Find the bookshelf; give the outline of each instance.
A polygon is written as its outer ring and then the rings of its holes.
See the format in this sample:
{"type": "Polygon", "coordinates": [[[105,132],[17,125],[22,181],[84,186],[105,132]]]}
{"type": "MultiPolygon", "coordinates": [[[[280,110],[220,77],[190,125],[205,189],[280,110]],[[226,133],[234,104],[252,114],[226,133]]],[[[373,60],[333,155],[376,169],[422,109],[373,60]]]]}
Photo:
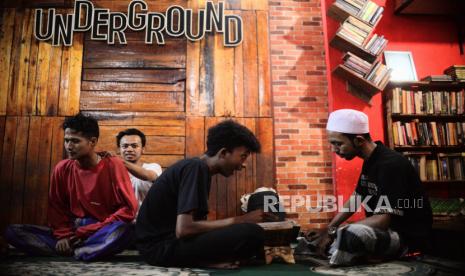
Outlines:
{"type": "MultiPolygon", "coordinates": [[[[465,193],[465,82],[431,82],[421,81],[419,82],[405,82],[389,83],[383,95],[385,122],[385,140],[390,148],[402,153],[407,157],[418,172],[424,188],[430,200],[433,213],[433,232],[432,239],[433,251],[439,256],[447,257],[456,256],[464,256],[465,252],[464,236],[465,232],[465,218],[463,214],[465,193]],[[428,125],[432,123],[454,126],[458,129],[446,131],[446,143],[438,145],[426,143],[419,138],[419,124],[428,125]],[[400,124],[405,126],[412,121],[417,133],[410,133],[410,145],[399,145],[399,139],[394,139],[395,132],[394,127],[400,124]],[[438,101],[444,99],[447,103],[428,103],[428,98],[438,101]],[[437,98],[425,95],[436,91],[437,98]],[[405,103],[410,95],[409,108],[405,103]],[[454,139],[448,137],[455,135],[454,139]],[[437,96],[440,91],[441,97],[437,96]]],[[[428,132],[432,134],[433,128],[427,128],[428,132]]]]}
{"type": "Polygon", "coordinates": [[[446,200],[446,207],[449,201],[458,200],[458,198],[465,198],[465,82],[450,82],[446,83],[419,81],[421,82],[404,82],[390,83],[383,94],[383,100],[385,116],[386,136],[386,142],[390,148],[402,153],[410,160],[419,173],[421,181],[432,201],[433,209],[435,216],[435,226],[440,219],[441,227],[453,229],[453,225],[450,221],[457,221],[465,222],[463,215],[447,215],[435,213],[438,200],[446,200]],[[404,134],[403,143],[399,128],[404,134]],[[411,131],[406,131],[409,126],[411,131]]]}
{"type": "Polygon", "coordinates": [[[336,0],[330,7],[328,11],[328,15],[342,24],[330,41],[330,46],[346,53],[343,58],[344,62],[335,68],[333,73],[348,82],[348,91],[369,104],[372,98],[378,91],[383,91],[389,80],[390,72],[385,65],[380,62],[379,58],[387,45],[387,41],[384,37],[374,33],[377,24],[380,22],[384,8],[368,0],[336,0]]]}

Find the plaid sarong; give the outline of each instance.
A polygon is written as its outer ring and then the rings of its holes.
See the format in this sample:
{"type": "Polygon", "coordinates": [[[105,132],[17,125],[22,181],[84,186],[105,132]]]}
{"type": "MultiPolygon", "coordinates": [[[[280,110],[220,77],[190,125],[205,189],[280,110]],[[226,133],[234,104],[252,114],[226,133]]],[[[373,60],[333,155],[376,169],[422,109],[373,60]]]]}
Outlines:
{"type": "Polygon", "coordinates": [[[396,257],[401,247],[400,237],[398,233],[389,229],[385,231],[360,224],[350,224],[338,229],[336,238],[329,250],[330,256],[330,265],[351,265],[362,257],[369,257],[373,256],[378,257],[396,257]]]}

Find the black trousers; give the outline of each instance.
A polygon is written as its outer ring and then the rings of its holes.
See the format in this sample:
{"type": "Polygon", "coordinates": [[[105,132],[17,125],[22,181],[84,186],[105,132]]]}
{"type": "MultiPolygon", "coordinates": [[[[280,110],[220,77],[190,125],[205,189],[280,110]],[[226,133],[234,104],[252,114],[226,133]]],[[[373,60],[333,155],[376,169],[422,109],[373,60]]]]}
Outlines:
{"type": "Polygon", "coordinates": [[[191,267],[204,265],[210,263],[215,263],[233,261],[246,260],[256,256],[263,259],[264,235],[264,230],[256,224],[245,223],[230,226],[215,230],[192,237],[181,239],[170,240],[159,242],[149,247],[149,249],[140,250],[141,254],[148,263],[152,265],[163,266],[191,267]]]}

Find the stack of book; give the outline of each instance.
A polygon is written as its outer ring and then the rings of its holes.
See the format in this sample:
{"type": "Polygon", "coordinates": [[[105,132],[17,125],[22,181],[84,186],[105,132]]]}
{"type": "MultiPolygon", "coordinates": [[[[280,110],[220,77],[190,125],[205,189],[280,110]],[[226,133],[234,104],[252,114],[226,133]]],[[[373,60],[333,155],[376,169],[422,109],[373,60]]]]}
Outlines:
{"type": "Polygon", "coordinates": [[[437,160],[432,157],[431,152],[405,152],[403,153],[411,163],[418,173],[419,176],[422,181],[435,180],[439,179],[437,160]]]}
{"type": "Polygon", "coordinates": [[[378,60],[374,65],[349,52],[343,57],[344,62],[343,66],[344,66],[358,76],[367,80],[374,84],[376,86],[380,87],[384,87],[389,80],[391,69],[389,69],[378,60]]]}
{"type": "Polygon", "coordinates": [[[441,180],[464,180],[465,178],[464,163],[465,165],[465,153],[438,153],[439,172],[439,176],[441,180]]]}
{"type": "Polygon", "coordinates": [[[439,82],[452,82],[453,80],[453,78],[449,75],[430,75],[432,76],[428,76],[422,79],[422,81],[439,82]]]}
{"type": "Polygon", "coordinates": [[[393,114],[405,114],[430,115],[434,114],[439,115],[449,115],[464,114],[465,110],[465,90],[457,91],[413,91],[403,90],[400,88],[394,88],[392,91],[391,109],[393,114]]]}
{"type": "Polygon", "coordinates": [[[372,67],[372,64],[349,52],[347,52],[343,58],[344,62],[344,66],[345,66],[349,69],[355,74],[364,79],[366,75],[368,75],[372,67]]]}
{"type": "Polygon", "coordinates": [[[409,122],[405,122],[397,121],[392,123],[392,136],[394,145],[399,146],[456,146],[465,144],[465,122],[419,122],[419,120],[413,120],[409,122]]]}
{"type": "Polygon", "coordinates": [[[404,154],[418,173],[422,181],[449,180],[465,180],[465,152],[451,153],[438,153],[437,160],[432,156],[431,152],[404,152],[404,154]]]}
{"type": "Polygon", "coordinates": [[[337,0],[332,4],[335,6],[354,16],[356,16],[361,12],[365,5],[367,1],[365,0],[337,0]]]}
{"type": "Polygon", "coordinates": [[[377,55],[381,53],[384,48],[387,44],[388,40],[385,39],[384,36],[379,36],[376,34],[375,34],[369,39],[371,40],[367,40],[368,42],[364,45],[364,49],[371,53],[372,54],[377,56],[377,55]]]}
{"type": "Polygon", "coordinates": [[[377,61],[369,73],[365,78],[369,81],[371,82],[378,87],[385,87],[388,81],[389,83],[390,76],[392,69],[390,69],[379,61],[377,61]]]}
{"type": "Polygon", "coordinates": [[[342,24],[337,33],[340,36],[352,43],[362,48],[368,36],[372,32],[372,27],[364,23],[355,17],[349,16],[346,21],[342,24]]]}
{"type": "Polygon", "coordinates": [[[372,25],[376,25],[376,24],[379,20],[381,17],[382,13],[384,10],[384,8],[379,6],[373,2],[369,1],[364,5],[364,6],[357,16],[363,20],[371,24],[372,25]]]}
{"type": "Polygon", "coordinates": [[[450,76],[457,81],[464,82],[465,82],[465,65],[454,65],[449,67],[443,72],[446,74],[450,76]]]}

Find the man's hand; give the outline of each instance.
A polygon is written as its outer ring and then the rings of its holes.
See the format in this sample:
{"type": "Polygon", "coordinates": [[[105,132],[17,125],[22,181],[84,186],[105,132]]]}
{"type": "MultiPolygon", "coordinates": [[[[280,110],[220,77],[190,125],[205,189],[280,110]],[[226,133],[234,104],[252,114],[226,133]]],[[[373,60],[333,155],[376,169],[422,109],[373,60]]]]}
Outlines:
{"type": "Polygon", "coordinates": [[[73,251],[71,246],[70,245],[70,239],[68,238],[64,238],[57,241],[56,246],[55,248],[59,255],[63,255],[68,256],[72,255],[73,251]]]}
{"type": "Polygon", "coordinates": [[[238,217],[240,223],[256,223],[267,222],[278,221],[278,217],[274,214],[265,212],[261,209],[256,209],[258,210],[255,210],[238,217]]]}
{"type": "Polygon", "coordinates": [[[110,151],[102,151],[104,152],[99,152],[99,154],[102,158],[113,157],[120,156],[115,153],[116,152],[110,151]]]}
{"type": "Polygon", "coordinates": [[[82,239],[75,236],[73,236],[69,239],[70,243],[70,246],[74,249],[81,246],[83,242],[83,240],[82,239]]]}

